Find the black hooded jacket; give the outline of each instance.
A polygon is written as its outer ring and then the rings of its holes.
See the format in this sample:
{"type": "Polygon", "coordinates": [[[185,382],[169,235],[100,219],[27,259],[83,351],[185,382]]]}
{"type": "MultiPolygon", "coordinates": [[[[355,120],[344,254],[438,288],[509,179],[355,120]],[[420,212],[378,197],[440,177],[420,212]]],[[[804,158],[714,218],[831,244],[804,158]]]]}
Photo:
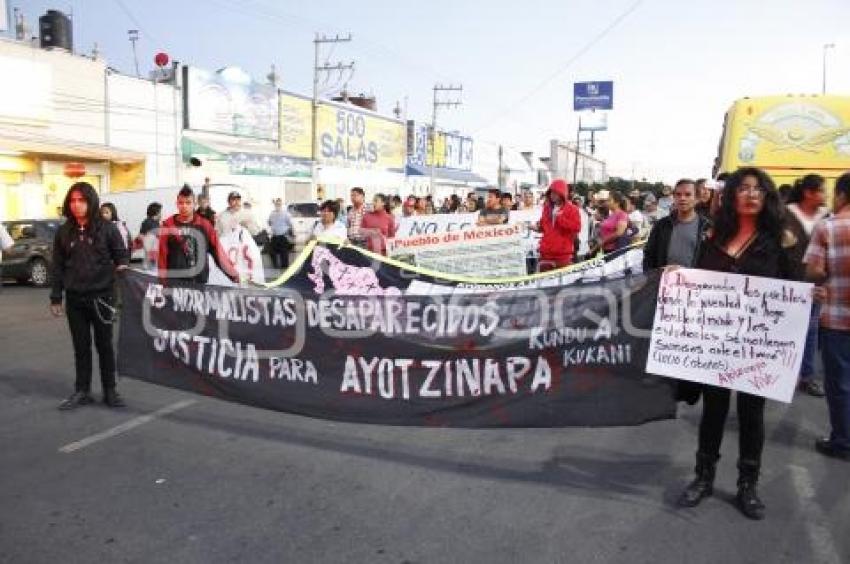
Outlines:
{"type": "Polygon", "coordinates": [[[120,265],[127,265],[129,261],[129,253],[121,234],[115,225],[96,218],[84,228],[80,228],[74,221],[66,221],[57,232],[54,243],[52,267],[52,289],[50,297],[51,304],[62,304],[63,291],[73,295],[102,296],[112,294],[115,277],[115,266],[120,265]]]}

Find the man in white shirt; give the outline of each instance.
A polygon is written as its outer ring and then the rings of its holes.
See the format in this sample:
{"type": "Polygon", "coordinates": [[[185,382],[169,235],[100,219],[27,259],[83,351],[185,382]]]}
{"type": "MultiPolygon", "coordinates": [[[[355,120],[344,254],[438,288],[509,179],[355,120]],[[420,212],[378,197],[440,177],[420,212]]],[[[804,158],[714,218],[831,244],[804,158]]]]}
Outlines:
{"type": "Polygon", "coordinates": [[[338,221],[338,210],[337,203],[331,200],[327,200],[321,204],[319,209],[320,215],[320,219],[314,226],[311,234],[313,237],[324,236],[330,236],[345,240],[348,234],[346,227],[342,222],[338,221]]]}
{"type": "Polygon", "coordinates": [[[228,233],[238,228],[240,224],[242,203],[241,195],[234,191],[229,193],[227,198],[228,208],[217,215],[215,228],[220,236],[228,233]]]}
{"type": "Polygon", "coordinates": [[[270,215],[268,219],[268,224],[271,232],[270,247],[270,257],[272,262],[273,268],[280,269],[286,269],[289,265],[289,253],[293,246],[290,242],[289,237],[294,238],[293,226],[291,216],[287,210],[283,208],[283,203],[281,198],[274,199],[274,210],[270,215]]]}

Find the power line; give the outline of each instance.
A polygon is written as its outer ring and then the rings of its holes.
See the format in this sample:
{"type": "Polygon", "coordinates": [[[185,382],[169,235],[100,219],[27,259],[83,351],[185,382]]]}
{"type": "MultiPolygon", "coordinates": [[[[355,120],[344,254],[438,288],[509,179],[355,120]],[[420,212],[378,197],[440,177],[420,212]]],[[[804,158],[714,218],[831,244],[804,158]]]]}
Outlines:
{"type": "Polygon", "coordinates": [[[573,64],[597,44],[635,11],[645,0],[636,0],[632,5],[619,15],[607,26],[603,30],[593,37],[584,45],[569,59],[561,66],[543,80],[526,94],[506,107],[489,120],[485,121],[474,133],[477,133],[511,113],[520,107],[524,103],[531,98],[558,76],[568,69],[573,64]]]}

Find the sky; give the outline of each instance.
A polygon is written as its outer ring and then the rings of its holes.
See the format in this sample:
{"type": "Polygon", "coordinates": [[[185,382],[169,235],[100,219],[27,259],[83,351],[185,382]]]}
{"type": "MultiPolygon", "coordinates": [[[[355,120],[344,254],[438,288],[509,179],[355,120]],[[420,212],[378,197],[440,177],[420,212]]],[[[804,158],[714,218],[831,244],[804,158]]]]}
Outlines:
{"type": "Polygon", "coordinates": [[[22,8],[34,30],[39,16],[48,8],[73,11],[75,50],[88,53],[95,44],[111,66],[132,74],[133,60],[127,29],[140,29],[138,49],[142,72],[152,69],[155,52],[165,51],[175,60],[209,69],[235,65],[262,79],[275,64],[283,90],[311,94],[314,34],[352,36],[352,41],[321,49],[321,62],[355,62],[354,76],[332,76],[324,87],[330,94],[348,78],[348,92],[375,94],[380,112],[389,115],[399,103],[409,119],[429,121],[434,84],[462,84],[461,107],[440,109],[438,127],[470,134],[476,139],[546,155],[551,138],[574,142],[579,117],[572,109],[572,83],[591,80],[614,80],[614,110],[608,115],[608,131],[596,135],[597,156],[607,161],[609,175],[673,182],[680,177],[710,176],[725,112],[736,98],[772,94],[815,94],[821,91],[824,44],[836,44],[827,53],[828,93],[850,95],[850,0],[690,0],[562,0],[488,1],[432,0],[291,1],[285,0],[9,0],[12,5],[22,8]]]}

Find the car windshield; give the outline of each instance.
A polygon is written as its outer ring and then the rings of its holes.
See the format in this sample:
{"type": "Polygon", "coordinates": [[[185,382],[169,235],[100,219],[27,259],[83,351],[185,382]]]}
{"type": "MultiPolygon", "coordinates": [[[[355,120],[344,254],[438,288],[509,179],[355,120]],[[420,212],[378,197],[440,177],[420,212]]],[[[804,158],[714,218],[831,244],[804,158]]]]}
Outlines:
{"type": "Polygon", "coordinates": [[[14,241],[17,241],[23,239],[34,238],[36,234],[34,225],[30,223],[16,223],[7,226],[9,234],[14,241]]]}
{"type": "Polygon", "coordinates": [[[291,204],[287,207],[293,218],[306,217],[318,217],[319,213],[318,204],[314,203],[300,203],[296,204],[291,204]]]}

